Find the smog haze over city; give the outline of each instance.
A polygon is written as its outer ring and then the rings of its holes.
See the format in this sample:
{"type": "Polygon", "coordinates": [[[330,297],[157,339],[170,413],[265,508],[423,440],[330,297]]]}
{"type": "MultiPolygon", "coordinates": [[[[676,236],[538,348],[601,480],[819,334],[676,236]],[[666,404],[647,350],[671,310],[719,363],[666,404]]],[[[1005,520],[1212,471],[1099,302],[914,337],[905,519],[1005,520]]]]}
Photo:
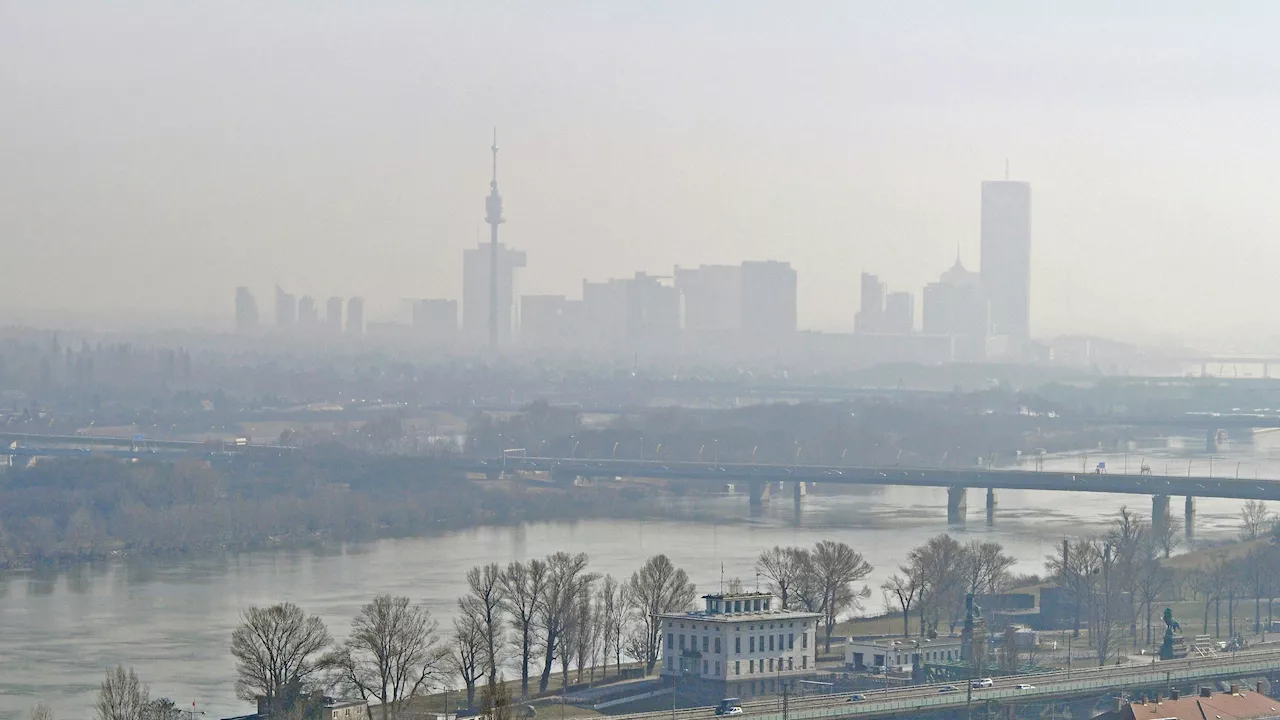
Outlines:
{"type": "Polygon", "coordinates": [[[88,325],[228,328],[229,289],[243,284],[266,296],[277,283],[298,294],[366,296],[370,318],[396,312],[403,298],[461,296],[461,251],[487,236],[480,199],[489,179],[489,132],[498,126],[507,241],[529,254],[521,292],[577,295],[582,280],[671,273],[671,268],[766,259],[790,261],[798,273],[800,328],[851,331],[860,271],[876,272],[893,288],[917,292],[960,256],[971,270],[979,266],[979,183],[1011,176],[1034,187],[1032,316],[1037,333],[1089,333],[1121,340],[1164,338],[1246,345],[1267,340],[1275,213],[1268,191],[1280,151],[1273,127],[1277,57],[1269,32],[1280,11],[1267,3],[1039,4],[1012,2],[606,3],[181,3],[5,2],[0,22],[3,166],[0,221],[10,273],[0,293],[7,320],[33,322],[81,316],[88,325]]]}
{"type": "Polygon", "coordinates": [[[0,677],[0,720],[702,720],[1080,719],[1274,720],[1280,659],[1280,335],[1272,318],[1280,157],[1278,3],[586,1],[0,1],[0,677]]]}

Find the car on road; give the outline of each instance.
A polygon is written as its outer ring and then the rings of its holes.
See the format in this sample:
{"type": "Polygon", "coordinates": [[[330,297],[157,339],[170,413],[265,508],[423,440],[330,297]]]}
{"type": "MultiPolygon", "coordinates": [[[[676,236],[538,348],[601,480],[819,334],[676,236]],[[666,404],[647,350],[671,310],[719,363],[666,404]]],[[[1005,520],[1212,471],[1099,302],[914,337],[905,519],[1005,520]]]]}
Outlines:
{"type": "Polygon", "coordinates": [[[739,698],[723,698],[715,710],[715,716],[739,715],[743,714],[743,710],[739,705],[739,698]]]}
{"type": "Polygon", "coordinates": [[[971,688],[976,689],[991,688],[995,684],[991,678],[982,678],[971,681],[971,688]]]}
{"type": "Polygon", "coordinates": [[[957,692],[958,688],[953,685],[945,685],[940,688],[938,692],[942,694],[957,692]]]}
{"type": "Polygon", "coordinates": [[[860,702],[865,700],[865,696],[860,693],[853,693],[847,700],[847,702],[860,702]]]}
{"type": "Polygon", "coordinates": [[[723,709],[723,711],[717,711],[717,715],[725,716],[740,715],[745,711],[739,706],[734,706],[723,709]]]}
{"type": "Polygon", "coordinates": [[[1034,690],[1035,686],[1030,684],[1024,683],[1016,684],[1014,689],[1022,691],[1029,690],[1034,690]]]}

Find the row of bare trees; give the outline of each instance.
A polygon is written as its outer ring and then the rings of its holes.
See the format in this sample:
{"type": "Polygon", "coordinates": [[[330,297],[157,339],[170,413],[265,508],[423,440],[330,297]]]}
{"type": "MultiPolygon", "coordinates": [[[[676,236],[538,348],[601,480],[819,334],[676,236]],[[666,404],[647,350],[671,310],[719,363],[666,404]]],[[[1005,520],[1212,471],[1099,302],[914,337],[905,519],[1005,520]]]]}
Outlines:
{"type": "Polygon", "coordinates": [[[851,610],[860,610],[864,599],[870,596],[871,592],[868,586],[855,587],[855,583],[867,577],[874,569],[861,555],[845,543],[825,540],[815,544],[812,548],[776,546],[761,553],[756,562],[756,572],[767,580],[770,591],[779,598],[783,609],[802,608],[807,611],[821,613],[824,621],[826,651],[830,651],[832,633],[841,614],[851,610]]]}
{"type": "Polygon", "coordinates": [[[1003,552],[1003,546],[996,542],[974,540],[964,545],[948,534],[939,534],[910,551],[905,564],[881,586],[887,607],[897,606],[902,612],[904,637],[910,635],[910,620],[913,607],[917,617],[917,630],[921,636],[936,634],[944,621],[951,632],[964,620],[966,595],[994,594],[1006,591],[1011,579],[1010,569],[1016,560],[1003,552]]]}
{"type": "Polygon", "coordinates": [[[529,697],[532,673],[537,672],[537,691],[546,692],[558,663],[561,684],[568,687],[572,668],[578,682],[601,666],[606,677],[611,659],[617,673],[625,657],[640,660],[650,672],[661,655],[661,634],[656,615],[689,609],[695,596],[695,585],[664,554],[652,557],[626,581],[590,571],[588,555],[557,552],[543,559],[473,567],[467,574],[467,591],[458,601],[451,633],[443,633],[426,604],[413,604],[409,598],[379,595],[360,609],[344,642],[335,642],[322,620],[291,603],[247,609],[233,633],[230,648],[237,665],[237,694],[242,700],[261,702],[272,715],[288,716],[307,703],[318,688],[365,700],[381,720],[396,720],[409,700],[460,681],[469,707],[475,705],[478,690],[488,702],[501,699],[502,668],[513,662],[519,669],[522,696],[529,697]]]}

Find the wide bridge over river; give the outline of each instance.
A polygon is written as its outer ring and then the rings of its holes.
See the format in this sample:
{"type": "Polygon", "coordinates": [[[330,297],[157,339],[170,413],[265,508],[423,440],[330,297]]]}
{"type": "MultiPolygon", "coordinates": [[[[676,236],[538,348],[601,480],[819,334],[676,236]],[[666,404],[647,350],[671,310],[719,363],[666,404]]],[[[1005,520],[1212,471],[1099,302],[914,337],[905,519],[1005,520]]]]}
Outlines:
{"type": "Polygon", "coordinates": [[[653,460],[609,460],[507,456],[457,460],[458,469],[489,474],[504,472],[548,473],[553,479],[580,478],[647,478],[677,481],[713,481],[728,484],[747,484],[753,506],[766,502],[773,487],[789,484],[797,503],[803,496],[809,483],[947,488],[948,494],[948,517],[951,522],[963,523],[967,508],[967,489],[986,488],[988,522],[994,521],[997,489],[1111,493],[1145,495],[1153,497],[1153,523],[1159,530],[1169,522],[1170,496],[1185,496],[1184,509],[1188,533],[1193,525],[1196,497],[1280,501],[1280,480],[1251,478],[1092,473],[1014,469],[915,467],[880,467],[701,462],[668,462],[653,460]]]}

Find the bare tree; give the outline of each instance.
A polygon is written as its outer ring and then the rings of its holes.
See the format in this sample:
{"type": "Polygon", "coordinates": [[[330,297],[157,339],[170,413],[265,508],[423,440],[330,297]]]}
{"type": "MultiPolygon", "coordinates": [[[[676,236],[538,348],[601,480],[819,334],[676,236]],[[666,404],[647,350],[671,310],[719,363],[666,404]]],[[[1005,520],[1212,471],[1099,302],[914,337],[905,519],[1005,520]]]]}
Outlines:
{"type": "Polygon", "coordinates": [[[535,638],[534,625],[543,597],[547,580],[547,562],[533,558],[526,563],[511,562],[502,575],[504,608],[513,618],[515,629],[520,639],[521,683],[522,698],[527,698],[529,694],[529,670],[535,638]]]}
{"type": "Polygon", "coordinates": [[[593,601],[593,583],[583,583],[580,587],[571,625],[573,629],[571,645],[577,669],[577,682],[582,682],[584,669],[590,668],[594,679],[593,661],[599,641],[599,626],[597,609],[593,601]]]}
{"type": "Polygon", "coordinates": [[[805,568],[804,552],[801,548],[775,546],[761,552],[755,563],[756,573],[767,579],[769,591],[780,599],[782,609],[788,609],[792,598],[792,589],[805,568]]]}
{"type": "Polygon", "coordinates": [[[1060,586],[1066,589],[1072,598],[1074,613],[1074,635],[1079,636],[1084,612],[1090,608],[1100,569],[1101,554],[1096,543],[1088,539],[1081,539],[1073,543],[1065,541],[1059,554],[1046,557],[1046,570],[1060,586]]]}
{"type": "Polygon", "coordinates": [[[1241,511],[1242,523],[1241,537],[1247,541],[1257,540],[1265,534],[1270,525],[1270,514],[1264,501],[1256,500],[1249,500],[1244,505],[1241,511]]]}
{"type": "Polygon", "coordinates": [[[166,697],[162,697],[151,700],[148,704],[146,714],[149,720],[177,720],[181,716],[181,712],[172,699],[166,697]]]}
{"type": "Polygon", "coordinates": [[[484,662],[489,685],[493,685],[496,681],[497,672],[502,660],[505,643],[503,613],[504,600],[503,595],[502,572],[496,563],[471,568],[466,575],[469,591],[459,602],[467,605],[483,621],[486,638],[484,662]]]}
{"type": "Polygon", "coordinates": [[[459,616],[454,619],[454,634],[451,642],[448,663],[458,677],[462,680],[466,692],[468,709],[474,707],[477,684],[485,675],[484,658],[487,651],[487,639],[483,620],[459,602],[460,610],[459,616]]]}
{"type": "Polygon", "coordinates": [[[680,612],[688,609],[696,596],[696,589],[684,571],[675,567],[666,556],[661,554],[650,558],[643,566],[632,575],[628,583],[628,589],[638,622],[644,626],[646,641],[642,658],[645,663],[647,672],[652,672],[662,652],[660,614],[680,612]]]}
{"type": "Polygon", "coordinates": [[[580,586],[595,580],[594,576],[586,572],[589,557],[584,553],[573,555],[558,551],[547,559],[547,580],[544,586],[543,598],[538,607],[537,622],[544,650],[544,662],[539,684],[539,692],[546,692],[555,660],[568,653],[561,645],[565,628],[572,619],[580,586]]]}
{"type": "Polygon", "coordinates": [[[96,720],[148,720],[148,712],[150,704],[149,691],[146,685],[141,682],[132,668],[126,669],[119,665],[115,668],[107,671],[106,676],[100,686],[95,708],[96,720]]]}
{"type": "Polygon", "coordinates": [[[997,542],[974,540],[967,544],[965,549],[967,557],[966,567],[969,593],[978,594],[987,593],[994,594],[1003,590],[1009,577],[1009,569],[1017,562],[1014,558],[1003,553],[1003,545],[997,542]]]}
{"type": "MultiPolygon", "coordinates": [[[[394,597],[383,593],[364,606],[353,621],[350,635],[341,648],[330,657],[326,664],[336,670],[336,683],[346,691],[356,693],[368,704],[376,700],[380,720],[395,720],[399,718],[404,702],[428,691],[438,677],[445,652],[439,646],[438,625],[425,605],[412,605],[408,597],[394,597]]],[[[370,705],[367,712],[372,719],[373,709],[370,705]]]]}
{"type": "Polygon", "coordinates": [[[611,574],[605,574],[597,594],[596,606],[599,613],[600,643],[603,656],[603,677],[608,678],[607,670],[610,658],[610,651],[616,649],[616,658],[615,671],[620,674],[621,631],[626,609],[622,601],[622,587],[611,574]]]}
{"type": "Polygon", "coordinates": [[[318,616],[308,616],[297,606],[290,602],[265,608],[251,607],[242,614],[240,625],[232,632],[231,653],[236,658],[237,679],[236,688],[238,698],[252,702],[261,696],[272,713],[290,709],[297,699],[296,695],[319,669],[321,655],[331,642],[327,629],[318,616]]]}
{"type": "Polygon", "coordinates": [[[897,574],[893,575],[881,586],[886,596],[886,605],[891,600],[895,600],[901,608],[903,617],[903,637],[909,637],[909,615],[912,602],[918,597],[920,590],[913,575],[908,572],[905,579],[897,574]]]}
{"type": "Polygon", "coordinates": [[[1145,621],[1145,644],[1149,646],[1153,643],[1152,624],[1155,602],[1173,586],[1173,572],[1160,564],[1154,557],[1148,557],[1143,559],[1137,569],[1137,576],[1134,585],[1137,601],[1141,604],[1145,621]]]}
{"type": "Polygon", "coordinates": [[[38,702],[31,710],[28,716],[28,720],[54,720],[53,712],[50,706],[43,702],[38,702]]]}
{"type": "Polygon", "coordinates": [[[921,619],[921,634],[936,633],[941,620],[946,617],[953,628],[958,623],[964,604],[964,592],[967,582],[967,556],[962,545],[946,533],[931,537],[925,544],[910,551],[908,555],[908,567],[910,573],[917,576],[920,589],[919,603],[921,619]]]}
{"type": "Polygon", "coordinates": [[[862,556],[845,543],[824,540],[817,543],[810,554],[813,571],[822,590],[822,611],[824,616],[826,643],[826,652],[830,651],[832,633],[840,613],[857,604],[858,598],[870,597],[870,589],[866,587],[855,591],[851,585],[870,574],[872,567],[862,556]]]}

